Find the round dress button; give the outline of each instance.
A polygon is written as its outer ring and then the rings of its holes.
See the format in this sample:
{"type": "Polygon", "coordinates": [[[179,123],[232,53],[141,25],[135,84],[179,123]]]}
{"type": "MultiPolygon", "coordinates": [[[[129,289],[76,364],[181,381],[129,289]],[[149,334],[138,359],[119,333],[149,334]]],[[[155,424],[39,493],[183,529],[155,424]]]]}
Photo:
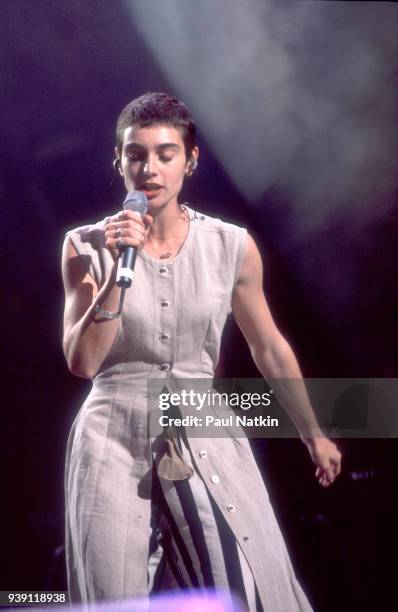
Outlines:
{"type": "Polygon", "coordinates": [[[166,308],[169,306],[169,302],[165,300],[161,302],[161,307],[166,308]]]}
{"type": "Polygon", "coordinates": [[[164,363],[159,366],[162,371],[166,371],[169,370],[170,367],[169,364],[164,363]]]}
{"type": "Polygon", "coordinates": [[[228,504],[227,507],[227,511],[232,512],[236,511],[235,510],[235,506],[232,504],[228,504]]]}
{"type": "Polygon", "coordinates": [[[207,451],[205,450],[200,450],[199,455],[200,458],[207,458],[207,451]]]}
{"type": "Polygon", "coordinates": [[[248,537],[250,536],[245,535],[244,537],[243,535],[243,540],[244,542],[248,542],[250,538],[248,537]]]}
{"type": "Polygon", "coordinates": [[[167,268],[165,267],[161,267],[159,271],[161,275],[162,274],[166,274],[167,272],[167,268]]]}
{"type": "Polygon", "coordinates": [[[163,341],[167,341],[169,339],[169,335],[168,334],[164,334],[164,333],[160,335],[160,339],[163,341]]]}
{"type": "Polygon", "coordinates": [[[211,482],[214,484],[218,484],[220,480],[219,476],[217,475],[212,475],[211,478],[211,482]]]}

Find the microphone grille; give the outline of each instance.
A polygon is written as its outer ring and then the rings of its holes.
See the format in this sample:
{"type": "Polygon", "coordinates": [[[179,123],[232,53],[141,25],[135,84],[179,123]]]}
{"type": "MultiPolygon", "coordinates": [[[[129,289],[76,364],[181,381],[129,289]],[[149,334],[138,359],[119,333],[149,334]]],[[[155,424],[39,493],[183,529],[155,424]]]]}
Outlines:
{"type": "Polygon", "coordinates": [[[140,214],[143,215],[146,213],[148,207],[148,203],[146,195],[140,191],[129,191],[123,203],[123,209],[127,210],[131,210],[140,214]]]}

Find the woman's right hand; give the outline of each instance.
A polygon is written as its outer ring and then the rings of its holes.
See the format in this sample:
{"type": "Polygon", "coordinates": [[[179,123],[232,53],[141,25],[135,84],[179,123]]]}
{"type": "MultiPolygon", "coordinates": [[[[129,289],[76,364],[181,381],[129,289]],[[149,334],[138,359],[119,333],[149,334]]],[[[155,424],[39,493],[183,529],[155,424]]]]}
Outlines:
{"type": "Polygon", "coordinates": [[[105,233],[106,245],[115,261],[119,258],[120,252],[120,247],[125,246],[131,246],[139,250],[143,248],[153,221],[153,217],[148,214],[142,216],[138,213],[130,210],[123,210],[115,215],[106,219],[105,228],[105,233]]]}

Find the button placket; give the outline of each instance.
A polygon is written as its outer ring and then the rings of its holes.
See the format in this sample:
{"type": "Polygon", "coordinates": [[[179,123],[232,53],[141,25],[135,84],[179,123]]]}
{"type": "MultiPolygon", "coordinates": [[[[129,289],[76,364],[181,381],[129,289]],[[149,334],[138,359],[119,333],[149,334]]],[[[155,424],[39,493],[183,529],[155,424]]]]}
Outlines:
{"type": "Polygon", "coordinates": [[[172,328],[174,324],[173,314],[169,307],[174,297],[174,290],[172,269],[162,263],[157,266],[157,275],[159,278],[158,308],[158,312],[155,323],[156,326],[155,331],[157,339],[155,349],[158,361],[160,371],[167,372],[171,369],[171,364],[173,359],[171,338],[173,332],[172,328]]]}

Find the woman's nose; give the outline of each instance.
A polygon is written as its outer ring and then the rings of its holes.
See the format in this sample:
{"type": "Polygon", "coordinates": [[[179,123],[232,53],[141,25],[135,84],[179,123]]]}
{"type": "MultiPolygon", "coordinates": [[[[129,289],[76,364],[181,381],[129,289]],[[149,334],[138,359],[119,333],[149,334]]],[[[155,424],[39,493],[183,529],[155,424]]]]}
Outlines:
{"type": "Polygon", "coordinates": [[[156,174],[156,165],[153,159],[148,158],[145,163],[143,170],[144,174],[148,176],[153,176],[151,175],[156,174]]]}

